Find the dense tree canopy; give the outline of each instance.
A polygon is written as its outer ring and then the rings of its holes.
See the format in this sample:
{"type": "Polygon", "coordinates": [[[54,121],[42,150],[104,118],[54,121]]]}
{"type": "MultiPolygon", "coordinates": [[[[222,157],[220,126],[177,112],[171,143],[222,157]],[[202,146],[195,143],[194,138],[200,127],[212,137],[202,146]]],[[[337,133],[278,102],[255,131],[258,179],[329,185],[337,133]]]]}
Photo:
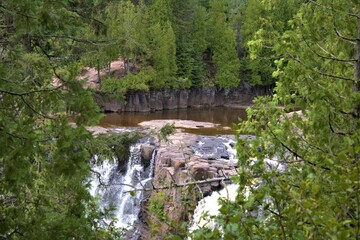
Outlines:
{"type": "MultiPolygon", "coordinates": [[[[237,87],[240,83],[240,69],[239,60],[236,54],[236,38],[234,29],[227,13],[229,1],[199,1],[195,0],[183,1],[166,1],[162,0],[146,1],[115,1],[108,6],[102,17],[107,24],[107,30],[101,38],[113,43],[96,46],[97,51],[91,53],[89,59],[95,67],[96,61],[100,61],[100,67],[106,66],[106,61],[110,62],[119,58],[123,59],[127,65],[136,65],[135,69],[132,73],[136,75],[139,71],[145,71],[151,75],[150,80],[143,83],[153,89],[174,88],[198,88],[215,85],[222,88],[237,87]]],[[[112,79],[114,85],[116,80],[112,79]]]]}
{"type": "Polygon", "coordinates": [[[200,229],[191,235],[196,239],[325,239],[359,239],[360,229],[360,125],[360,6],[357,0],[341,1],[319,0],[315,1],[285,0],[266,1],[250,0],[188,0],[184,1],[144,0],[83,1],[5,0],[0,5],[0,239],[112,239],[118,237],[117,229],[99,223],[108,213],[99,211],[95,200],[89,194],[90,159],[95,149],[92,136],[83,126],[97,121],[99,116],[90,91],[86,91],[77,77],[82,67],[94,66],[99,70],[120,57],[125,63],[126,75],[122,80],[111,76],[101,80],[102,90],[116,94],[131,89],[196,88],[210,86],[225,88],[236,87],[245,82],[254,85],[269,85],[277,81],[274,96],[257,100],[255,108],[248,110],[249,120],[238,124],[237,134],[256,134],[256,139],[249,142],[239,137],[237,147],[241,173],[234,179],[240,186],[235,203],[225,201],[217,220],[221,227],[215,231],[200,229]],[[69,116],[78,127],[69,125],[69,116]]]}
{"type": "Polygon", "coordinates": [[[82,125],[96,121],[99,117],[97,108],[93,103],[90,93],[83,90],[80,82],[76,79],[78,72],[78,62],[84,50],[82,44],[94,42],[82,36],[84,29],[93,25],[97,20],[83,14],[95,5],[91,3],[85,6],[71,1],[20,1],[1,1],[0,6],[0,153],[0,239],[85,239],[114,238],[111,229],[100,229],[99,224],[103,217],[87,189],[90,171],[90,154],[87,148],[92,136],[82,125]],[[79,127],[71,127],[68,122],[69,114],[79,127]]]}
{"type": "MultiPolygon", "coordinates": [[[[359,197],[360,163],[359,159],[360,147],[360,117],[359,113],[360,94],[359,90],[360,38],[360,6],[358,1],[330,1],[322,0],[304,2],[290,19],[288,30],[273,32],[272,52],[281,57],[275,61],[276,70],[273,74],[278,80],[273,99],[259,99],[255,109],[248,109],[249,119],[239,124],[238,134],[254,133],[258,137],[250,142],[239,138],[237,146],[241,170],[237,179],[239,186],[239,193],[234,203],[224,202],[218,221],[222,231],[198,231],[194,237],[201,240],[205,235],[210,239],[284,239],[358,239],[360,232],[360,204],[359,197]],[[288,114],[295,109],[300,111],[288,114]]],[[[259,7],[252,10],[266,9],[270,7],[277,8],[278,13],[290,7],[285,5],[272,6],[268,1],[257,1],[259,7]]],[[[267,37],[258,34],[257,42],[268,42],[267,37]]],[[[265,14],[264,19],[275,25],[272,15],[265,14]]],[[[278,1],[287,3],[291,1],[278,1]]]]}

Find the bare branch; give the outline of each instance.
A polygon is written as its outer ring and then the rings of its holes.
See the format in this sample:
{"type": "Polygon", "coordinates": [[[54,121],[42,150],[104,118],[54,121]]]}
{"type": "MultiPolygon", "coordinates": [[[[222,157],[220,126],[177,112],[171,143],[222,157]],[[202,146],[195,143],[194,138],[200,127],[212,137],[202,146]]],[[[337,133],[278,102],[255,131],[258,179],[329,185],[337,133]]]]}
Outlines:
{"type": "MultiPolygon", "coordinates": [[[[178,188],[189,186],[193,185],[206,184],[214,182],[225,181],[230,181],[231,179],[231,177],[220,177],[218,178],[214,178],[203,180],[196,181],[179,184],[177,183],[173,183],[169,185],[158,187],[153,186],[152,188],[147,188],[137,189],[132,186],[134,191],[151,191],[155,190],[155,191],[159,190],[170,189],[175,187],[178,188]]],[[[129,190],[128,192],[130,192],[129,190]]]]}
{"type": "MultiPolygon", "coordinates": [[[[101,177],[101,174],[98,172],[92,169],[89,170],[93,173],[94,173],[99,181],[100,185],[104,187],[113,186],[125,186],[133,188],[133,191],[137,191],[140,189],[136,189],[136,187],[132,185],[123,183],[109,184],[108,184],[104,182],[103,181],[101,177]]],[[[128,192],[130,192],[129,190],[128,192]]]]}
{"type": "MultiPolygon", "coordinates": [[[[315,167],[317,167],[317,164],[314,163],[308,160],[307,160],[303,157],[293,150],[288,146],[283,143],[274,132],[268,124],[266,125],[270,132],[273,136],[281,145],[282,146],[292,154],[293,154],[295,158],[299,158],[303,160],[305,162],[315,167]]],[[[319,167],[325,170],[331,170],[330,168],[322,166],[319,167]]]]}
{"type": "MultiPolygon", "coordinates": [[[[326,90],[326,87],[323,86],[316,81],[311,75],[307,74],[307,77],[312,80],[312,83],[324,90],[326,90]]],[[[340,98],[340,99],[344,99],[345,101],[346,97],[337,92],[336,91],[336,96],[340,98]]]]}
{"type": "Polygon", "coordinates": [[[319,151],[323,153],[329,154],[329,152],[324,150],[325,149],[322,149],[319,147],[312,144],[308,141],[302,136],[298,134],[297,135],[299,138],[300,136],[300,139],[304,142],[311,148],[319,151]]]}
{"type": "Polygon", "coordinates": [[[101,174],[98,172],[92,169],[90,169],[91,172],[95,174],[101,186],[109,186],[107,184],[102,181],[101,174]]]}
{"type": "Polygon", "coordinates": [[[293,56],[292,54],[288,53],[288,54],[291,58],[305,67],[309,70],[319,74],[326,77],[337,79],[348,81],[354,82],[356,81],[352,78],[343,77],[343,76],[334,75],[326,73],[316,70],[313,68],[308,66],[299,59],[293,56]]]}
{"type": "Polygon", "coordinates": [[[17,96],[21,97],[29,95],[36,93],[47,92],[51,92],[57,90],[63,86],[60,86],[58,87],[46,89],[33,90],[26,92],[18,93],[14,92],[1,89],[0,90],[1,93],[5,94],[14,95],[12,96],[17,96]]]}
{"type": "Polygon", "coordinates": [[[346,12],[336,9],[335,9],[332,7],[326,6],[321,4],[316,1],[312,0],[308,0],[308,2],[313,4],[319,7],[334,11],[335,12],[343,13],[347,14],[347,15],[352,17],[359,18],[357,14],[353,14],[353,13],[346,12]]]}
{"type": "Polygon", "coordinates": [[[302,36],[303,41],[305,42],[310,51],[316,55],[321,58],[327,59],[335,61],[344,62],[350,65],[354,66],[355,65],[351,62],[356,62],[356,59],[340,59],[338,58],[333,54],[327,51],[321,45],[317,43],[317,46],[326,53],[330,55],[332,57],[325,56],[320,54],[312,48],[306,39],[302,36]]]}
{"type": "Polygon", "coordinates": [[[107,43],[108,44],[112,44],[116,41],[114,39],[104,40],[99,40],[84,38],[78,38],[73,36],[65,35],[43,35],[41,36],[35,36],[38,37],[43,37],[54,38],[65,39],[69,39],[75,41],[75,42],[90,43],[94,45],[98,45],[107,43]]]}
{"type": "Polygon", "coordinates": [[[9,9],[10,8],[7,8],[3,5],[0,4],[0,9],[4,9],[2,10],[11,14],[15,14],[18,15],[31,19],[38,19],[37,17],[31,16],[18,11],[14,11],[9,9]]]}
{"type": "Polygon", "coordinates": [[[27,138],[20,136],[10,132],[5,131],[5,130],[4,128],[0,126],[0,131],[5,133],[5,134],[10,136],[11,137],[16,138],[22,140],[28,140],[27,138]]]}
{"type": "MultiPolygon", "coordinates": [[[[339,32],[335,26],[334,26],[334,30],[337,36],[342,39],[354,45],[357,43],[355,42],[359,39],[354,39],[352,38],[346,37],[339,32]]],[[[335,23],[333,24],[335,25],[335,23]]]]}
{"type": "Polygon", "coordinates": [[[28,108],[29,108],[35,113],[43,117],[44,118],[48,119],[55,120],[55,118],[49,116],[42,113],[38,111],[29,104],[25,99],[23,95],[20,96],[21,99],[28,108]]]}
{"type": "Polygon", "coordinates": [[[329,121],[329,127],[332,133],[343,136],[350,136],[354,134],[350,132],[347,133],[345,132],[339,132],[335,131],[335,130],[332,125],[331,117],[330,112],[328,117],[329,121]]]}
{"type": "Polygon", "coordinates": [[[281,145],[287,150],[291,153],[297,158],[298,158],[305,159],[297,153],[287,146],[281,141],[280,140],[277,136],[273,131],[269,125],[268,124],[266,125],[270,132],[281,145]]]}
{"type": "Polygon", "coordinates": [[[342,114],[347,115],[349,115],[355,118],[359,117],[358,116],[355,112],[346,112],[342,110],[338,111],[342,114]]]}

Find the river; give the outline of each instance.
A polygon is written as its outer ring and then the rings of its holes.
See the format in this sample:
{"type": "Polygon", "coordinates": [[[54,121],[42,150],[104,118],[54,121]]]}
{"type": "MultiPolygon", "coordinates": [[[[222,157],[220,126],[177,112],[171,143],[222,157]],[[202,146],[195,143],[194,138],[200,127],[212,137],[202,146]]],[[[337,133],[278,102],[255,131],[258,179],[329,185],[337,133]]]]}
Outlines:
{"type": "MultiPolygon", "coordinates": [[[[233,136],[218,136],[221,135],[233,135],[235,131],[231,128],[240,120],[246,118],[246,114],[245,109],[221,107],[215,108],[193,108],[142,113],[138,113],[131,112],[106,114],[99,125],[106,128],[130,128],[139,127],[138,123],[146,121],[171,119],[178,120],[189,120],[201,122],[208,122],[218,124],[218,126],[213,128],[187,129],[182,129],[186,132],[201,135],[198,141],[193,143],[192,149],[195,155],[208,159],[214,159],[219,162],[224,161],[236,162],[233,136]],[[225,161],[222,156],[226,156],[225,161]]],[[[93,171],[101,173],[101,180],[106,183],[106,187],[102,186],[98,176],[94,175],[90,191],[94,196],[98,195],[100,198],[100,207],[104,208],[115,205],[116,209],[113,213],[118,220],[114,225],[118,227],[132,229],[126,237],[126,239],[140,239],[139,235],[141,231],[138,225],[138,220],[142,199],[142,191],[138,191],[135,196],[131,196],[129,192],[133,188],[126,187],[131,185],[137,188],[140,188],[152,179],[153,168],[156,157],[154,150],[150,166],[150,170],[141,165],[140,146],[144,143],[138,143],[131,147],[131,156],[128,163],[127,173],[118,173],[116,165],[106,164],[99,166],[94,166],[93,171]]],[[[213,194],[210,200],[205,200],[198,205],[195,218],[191,222],[192,226],[190,230],[195,230],[200,217],[202,213],[210,208],[214,208],[217,202],[216,194],[213,194]]]]}
{"type": "Polygon", "coordinates": [[[239,122],[239,119],[246,119],[246,109],[225,107],[214,107],[212,108],[194,108],[171,110],[167,110],[152,112],[147,112],[143,113],[139,112],[134,112],[114,113],[106,114],[100,122],[100,126],[108,128],[125,127],[137,127],[140,122],[153,120],[166,119],[189,120],[219,124],[217,127],[211,128],[189,129],[184,129],[185,132],[201,135],[206,135],[211,136],[229,134],[234,134],[233,125],[239,122]]]}

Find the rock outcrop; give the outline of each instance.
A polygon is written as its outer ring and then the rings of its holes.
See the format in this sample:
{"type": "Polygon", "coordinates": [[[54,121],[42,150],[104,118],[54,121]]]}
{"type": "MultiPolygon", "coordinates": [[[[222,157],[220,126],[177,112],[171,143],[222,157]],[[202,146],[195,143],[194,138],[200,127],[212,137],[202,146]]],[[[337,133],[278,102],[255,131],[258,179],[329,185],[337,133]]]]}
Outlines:
{"type": "Polygon", "coordinates": [[[152,158],[153,153],[155,150],[155,146],[150,144],[143,144],[140,149],[141,153],[141,160],[142,164],[146,169],[150,164],[150,162],[152,158]]]}
{"type": "MultiPolygon", "coordinates": [[[[149,222],[158,222],[155,236],[151,239],[163,239],[169,231],[180,231],[180,226],[182,222],[189,221],[191,217],[191,213],[195,207],[198,199],[210,194],[215,190],[219,190],[222,186],[222,181],[217,181],[209,183],[191,185],[184,187],[177,187],[177,185],[215,178],[228,177],[236,174],[236,165],[235,161],[231,161],[227,149],[232,144],[227,144],[215,137],[203,137],[192,134],[178,132],[169,137],[169,141],[158,143],[154,174],[153,185],[155,188],[170,187],[162,190],[167,200],[159,199],[159,201],[163,201],[163,213],[167,218],[167,222],[177,223],[179,229],[175,230],[176,226],[163,223],[147,209],[141,213],[142,220],[141,233],[141,239],[148,239],[151,230],[149,226],[149,222]]],[[[152,191],[150,197],[156,200],[158,195],[158,191],[152,191]]],[[[149,207],[149,203],[145,201],[143,205],[149,207]]],[[[234,141],[229,136],[229,141],[234,141]]],[[[154,235],[154,231],[150,234],[154,235]]]]}
{"type": "Polygon", "coordinates": [[[243,87],[235,89],[219,89],[215,87],[210,88],[196,89],[183,89],[181,90],[169,89],[158,91],[129,91],[125,96],[125,102],[122,102],[114,100],[108,100],[105,95],[104,97],[98,96],[97,101],[103,112],[145,112],[165,110],[178,109],[192,107],[210,107],[231,105],[234,104],[249,105],[255,96],[269,94],[267,89],[258,87],[243,87]]]}

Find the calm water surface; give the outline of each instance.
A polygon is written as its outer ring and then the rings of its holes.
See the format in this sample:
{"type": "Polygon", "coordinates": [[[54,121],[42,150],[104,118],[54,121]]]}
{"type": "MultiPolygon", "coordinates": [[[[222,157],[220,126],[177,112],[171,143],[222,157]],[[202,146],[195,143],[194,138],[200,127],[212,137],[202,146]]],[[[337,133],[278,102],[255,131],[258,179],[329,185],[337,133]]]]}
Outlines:
{"type": "Polygon", "coordinates": [[[186,132],[205,135],[234,134],[233,125],[239,122],[239,118],[244,119],[246,118],[246,114],[245,109],[218,107],[215,108],[194,108],[171,110],[167,110],[154,112],[140,113],[126,112],[128,113],[115,113],[107,114],[101,121],[99,125],[106,128],[127,127],[138,127],[138,123],[145,121],[167,119],[189,120],[215,123],[220,125],[215,128],[187,129],[183,129],[186,132]]]}

